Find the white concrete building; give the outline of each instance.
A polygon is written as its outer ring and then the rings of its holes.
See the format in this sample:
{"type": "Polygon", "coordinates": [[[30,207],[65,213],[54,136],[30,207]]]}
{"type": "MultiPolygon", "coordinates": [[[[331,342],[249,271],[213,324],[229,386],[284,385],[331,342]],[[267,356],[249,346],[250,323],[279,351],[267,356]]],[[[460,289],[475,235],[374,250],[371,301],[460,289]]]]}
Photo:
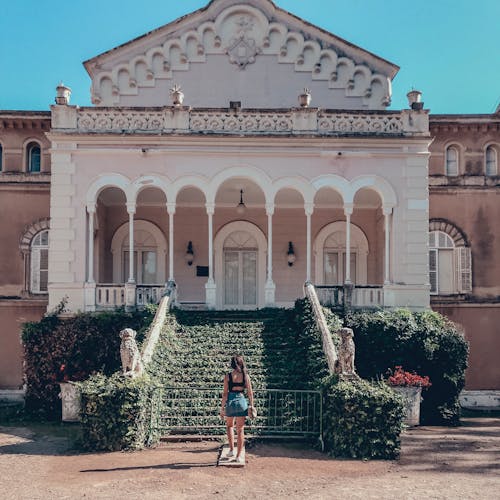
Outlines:
{"type": "Polygon", "coordinates": [[[94,108],[71,106],[62,87],[58,104],[52,106],[51,207],[48,290],[50,310],[67,295],[70,312],[152,301],[169,280],[177,284],[179,302],[217,308],[252,308],[290,305],[301,295],[305,280],[313,281],[324,301],[341,302],[346,290],[354,305],[408,306],[415,309],[429,308],[428,237],[429,224],[428,163],[430,138],[427,112],[419,108],[390,112],[391,83],[398,67],[278,8],[270,0],[214,0],[205,8],[87,61],[85,66],[91,77],[94,108]]]}

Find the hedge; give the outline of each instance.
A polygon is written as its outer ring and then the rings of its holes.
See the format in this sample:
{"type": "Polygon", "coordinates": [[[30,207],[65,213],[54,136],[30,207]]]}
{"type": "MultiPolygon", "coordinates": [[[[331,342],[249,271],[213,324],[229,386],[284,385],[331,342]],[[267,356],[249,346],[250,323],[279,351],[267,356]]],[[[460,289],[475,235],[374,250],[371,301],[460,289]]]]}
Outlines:
{"type": "MultiPolygon", "coordinates": [[[[307,298],[303,299],[298,299],[295,303],[295,318],[297,342],[297,347],[302,350],[305,364],[303,376],[304,380],[311,380],[316,382],[316,384],[320,384],[322,380],[328,376],[328,367],[326,357],[323,351],[322,344],[321,334],[316,324],[311,303],[307,298]]],[[[341,319],[328,309],[324,309],[325,316],[331,333],[334,344],[338,345],[340,341],[339,337],[334,333],[342,327],[341,319]]]]}
{"type": "Polygon", "coordinates": [[[400,436],[403,426],[403,399],[385,384],[381,382],[371,383],[361,379],[350,381],[338,381],[338,376],[334,375],[326,379],[323,384],[324,397],[323,412],[323,438],[326,452],[335,457],[365,459],[393,459],[398,457],[400,450],[400,436]]]}
{"type": "Polygon", "coordinates": [[[101,372],[109,376],[121,367],[119,350],[120,344],[119,331],[127,326],[138,331],[138,338],[140,342],[154,315],[154,308],[148,308],[142,311],[126,312],[122,310],[98,313],[82,313],[66,319],[60,317],[63,305],[55,311],[44,317],[41,321],[24,323],[22,333],[22,341],[24,349],[26,388],[26,410],[29,414],[48,419],[60,419],[61,405],[58,395],[60,391],[58,382],[65,379],[74,380],[83,380],[93,373],[101,372]]]}
{"type": "Polygon", "coordinates": [[[110,377],[100,374],[92,376],[85,381],[78,384],[81,392],[82,409],[81,414],[81,444],[84,449],[95,451],[113,451],[125,449],[142,449],[148,440],[154,440],[154,435],[150,434],[151,414],[151,400],[153,388],[150,378],[146,375],[136,378],[123,377],[119,372],[110,377]]]}
{"type": "Polygon", "coordinates": [[[454,324],[439,314],[431,311],[415,312],[401,310],[352,313],[345,318],[346,326],[353,328],[355,334],[356,354],[356,370],[361,377],[379,379],[386,376],[388,369],[401,366],[408,371],[413,371],[423,376],[429,376],[432,386],[424,392],[421,407],[421,423],[429,425],[459,425],[460,409],[458,397],[465,384],[465,370],[467,366],[468,344],[454,324]]]}

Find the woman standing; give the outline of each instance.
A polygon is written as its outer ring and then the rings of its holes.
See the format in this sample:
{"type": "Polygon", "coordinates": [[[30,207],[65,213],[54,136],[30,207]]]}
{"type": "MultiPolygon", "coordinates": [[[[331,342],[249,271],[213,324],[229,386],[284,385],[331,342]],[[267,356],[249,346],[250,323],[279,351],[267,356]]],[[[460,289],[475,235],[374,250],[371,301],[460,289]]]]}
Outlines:
{"type": "Polygon", "coordinates": [[[241,453],[244,446],[244,432],[245,418],[248,414],[248,408],[254,405],[252,386],[243,357],[239,355],[236,355],[231,357],[231,371],[225,375],[221,410],[220,414],[223,419],[225,416],[227,434],[230,450],[227,456],[234,457],[234,424],[236,420],[237,436],[237,445],[236,462],[242,462],[241,453]],[[244,395],[246,389],[249,403],[244,395]]]}

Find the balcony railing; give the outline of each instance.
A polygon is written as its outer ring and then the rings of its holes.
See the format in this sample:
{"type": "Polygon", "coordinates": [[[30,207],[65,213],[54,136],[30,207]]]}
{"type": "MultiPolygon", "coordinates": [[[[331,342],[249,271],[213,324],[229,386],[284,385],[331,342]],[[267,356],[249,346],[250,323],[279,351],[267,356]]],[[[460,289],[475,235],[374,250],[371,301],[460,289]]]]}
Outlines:
{"type": "Polygon", "coordinates": [[[53,111],[53,129],[65,132],[94,133],[166,133],[199,134],[274,135],[362,136],[371,135],[393,136],[420,135],[428,133],[428,117],[426,113],[410,117],[411,110],[395,111],[348,111],[326,110],[314,108],[304,109],[240,109],[236,111],[227,109],[154,107],[142,108],[109,107],[105,108],[87,107],[75,108],[69,107],[60,117],[57,110],[53,111]]]}
{"type": "Polygon", "coordinates": [[[101,309],[111,309],[123,306],[125,305],[125,286],[117,284],[100,284],[96,286],[96,308],[101,309]]]}
{"type": "Polygon", "coordinates": [[[374,285],[355,286],[332,285],[315,285],[317,295],[319,300],[322,305],[338,309],[342,309],[346,306],[356,308],[371,308],[384,306],[384,291],[382,286],[374,285]]]}
{"type": "MultiPolygon", "coordinates": [[[[112,309],[132,304],[127,304],[126,285],[120,284],[96,284],[96,309],[112,309]]],[[[135,305],[141,307],[150,304],[158,304],[165,291],[165,285],[156,285],[139,285],[135,286],[135,305]]]]}

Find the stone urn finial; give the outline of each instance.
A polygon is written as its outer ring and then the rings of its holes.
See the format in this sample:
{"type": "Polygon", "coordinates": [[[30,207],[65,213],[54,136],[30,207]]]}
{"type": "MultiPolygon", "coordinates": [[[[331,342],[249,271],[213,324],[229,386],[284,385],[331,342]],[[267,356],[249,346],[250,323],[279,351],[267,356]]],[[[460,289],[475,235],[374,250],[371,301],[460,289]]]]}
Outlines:
{"type": "Polygon", "coordinates": [[[184,98],[184,93],[183,93],[180,85],[176,84],[174,84],[174,85],[170,90],[170,94],[173,106],[178,107],[182,106],[184,98]]]}
{"type": "Polygon", "coordinates": [[[71,91],[71,89],[63,84],[61,81],[58,86],[56,88],[56,96],[55,100],[56,104],[61,105],[68,105],[70,101],[71,91]]]}
{"type": "Polygon", "coordinates": [[[303,108],[306,108],[310,106],[312,96],[310,91],[308,88],[304,88],[303,93],[300,94],[298,98],[300,106],[303,108]]]}

